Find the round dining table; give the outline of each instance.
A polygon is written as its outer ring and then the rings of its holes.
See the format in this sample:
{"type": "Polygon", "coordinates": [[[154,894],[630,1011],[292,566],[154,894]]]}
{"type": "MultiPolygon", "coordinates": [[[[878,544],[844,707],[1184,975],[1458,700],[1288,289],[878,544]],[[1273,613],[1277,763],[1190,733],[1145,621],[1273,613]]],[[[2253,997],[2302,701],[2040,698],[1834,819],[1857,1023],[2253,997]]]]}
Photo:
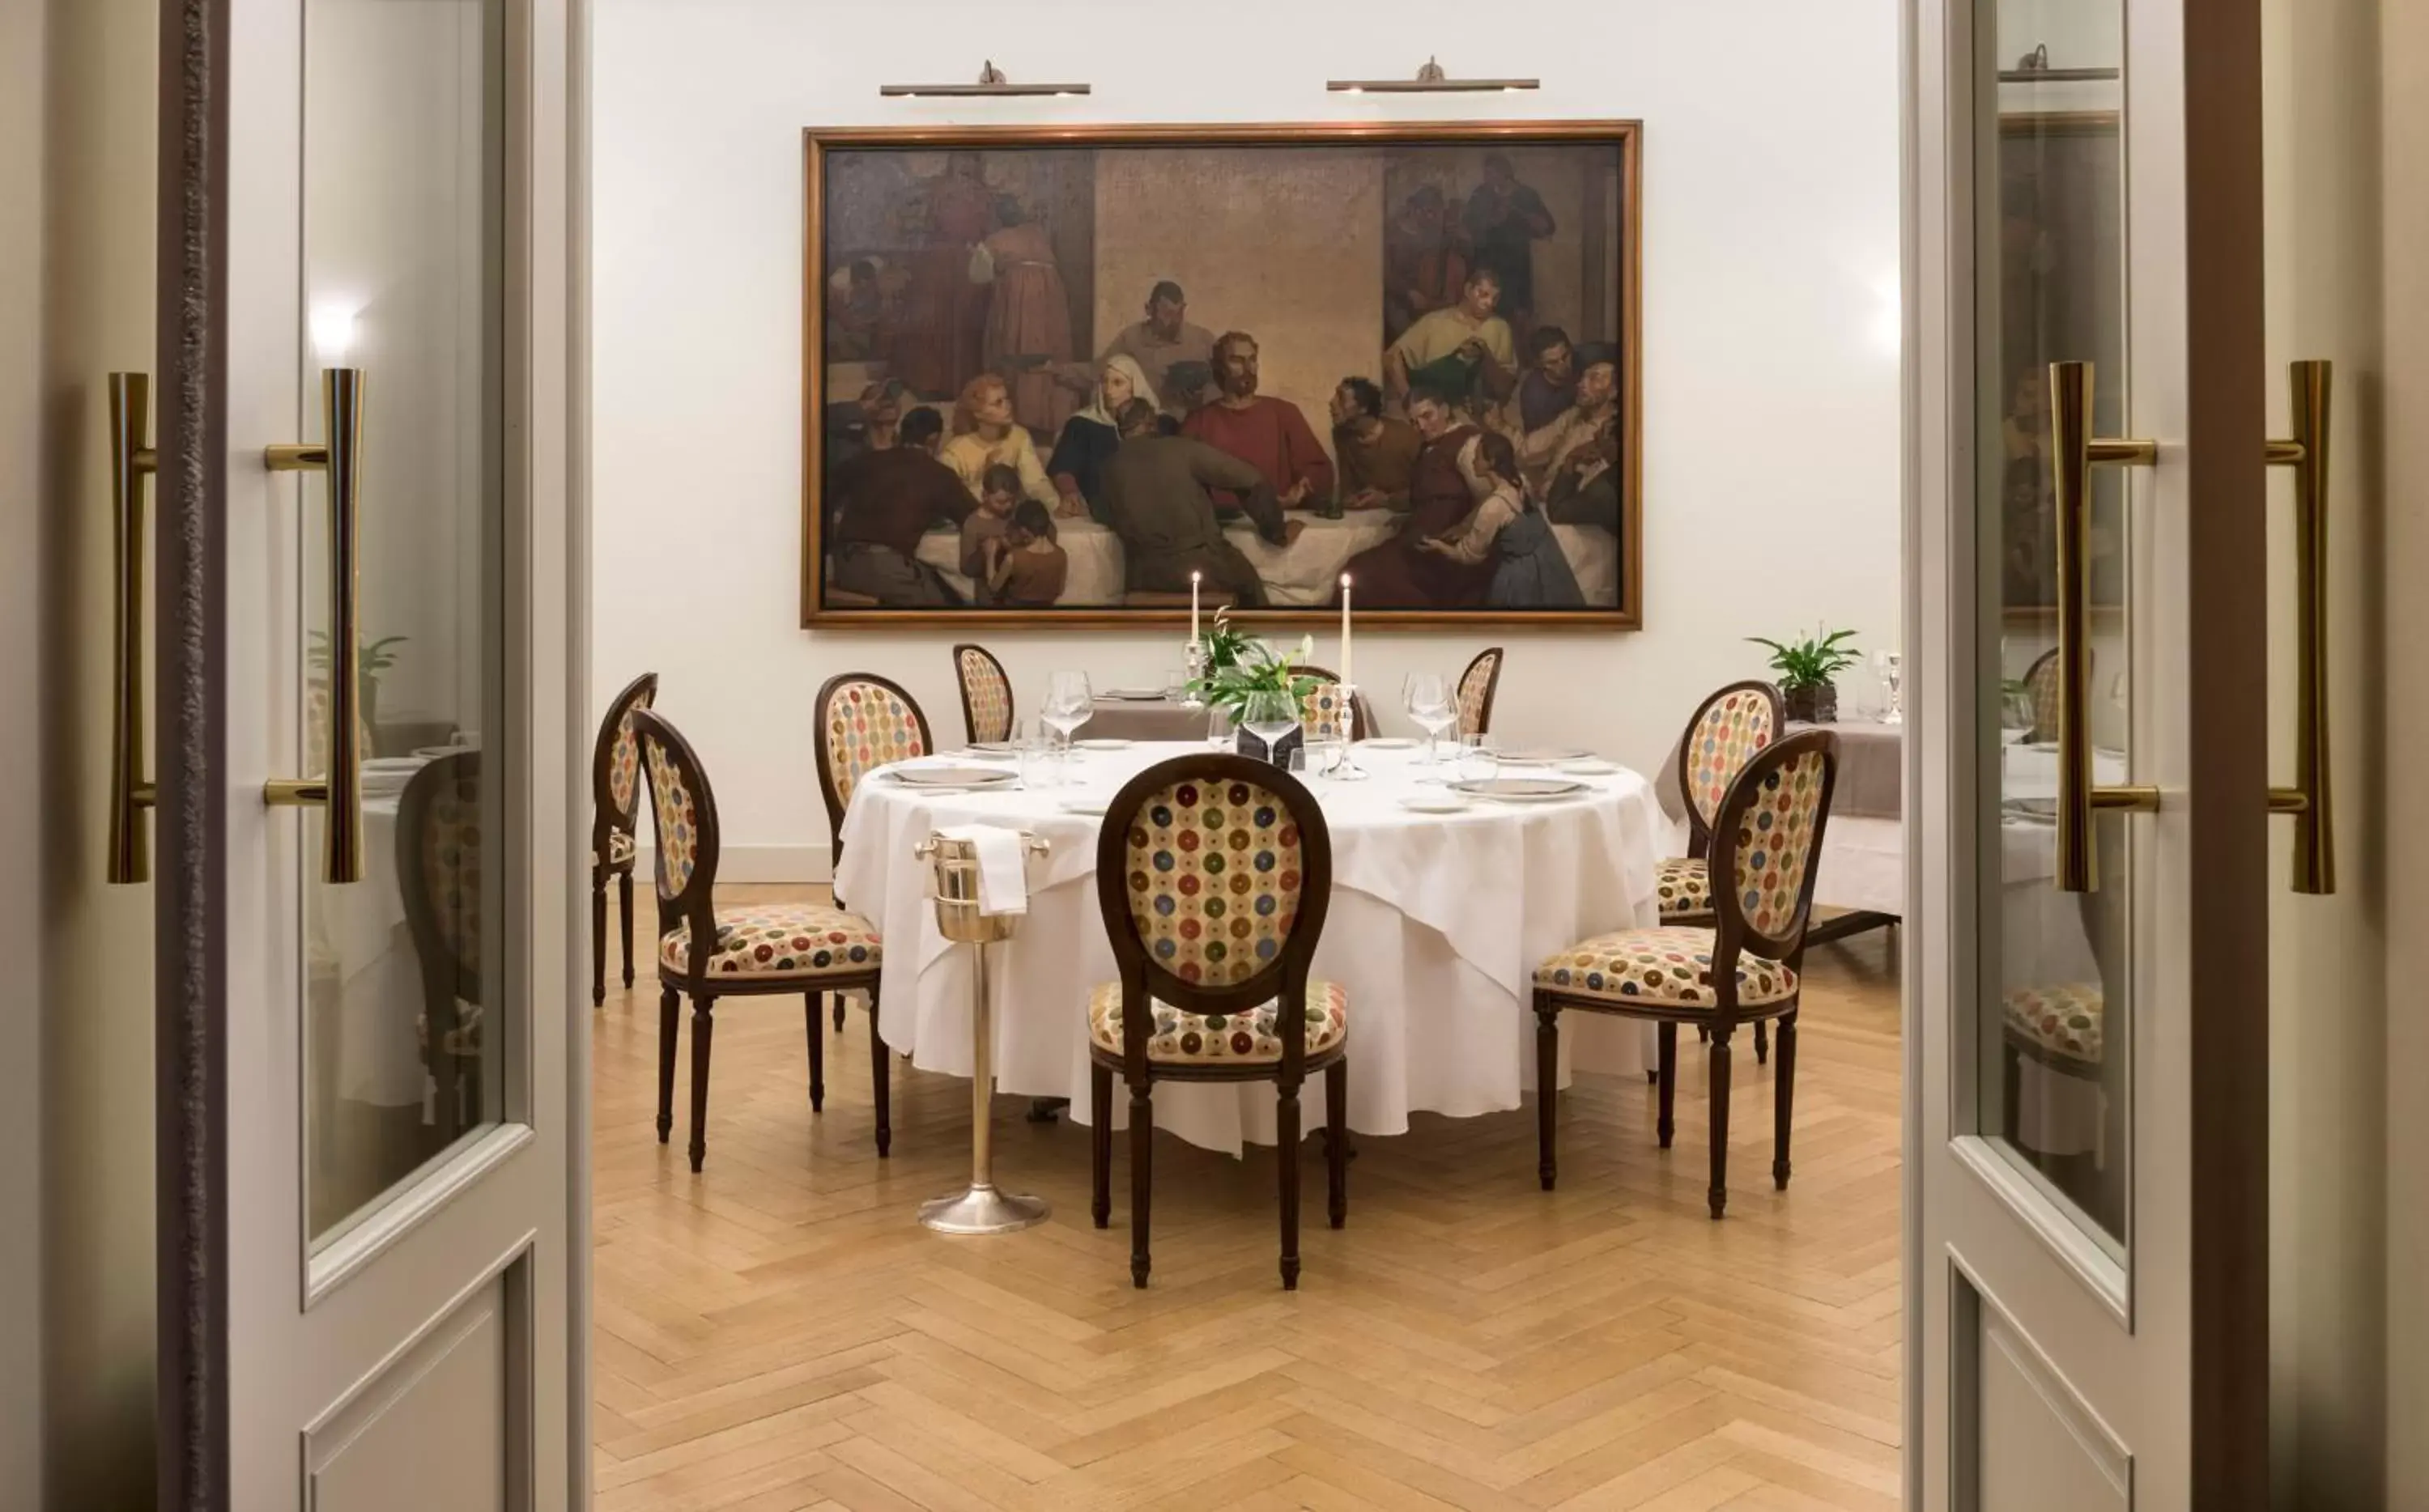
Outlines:
{"type": "MultiPolygon", "coordinates": [[[[1335,887],[1312,971],[1345,987],[1349,1015],[1348,1125],[1361,1134],[1402,1134],[1415,1111],[1467,1116],[1516,1109],[1535,1081],[1532,974],[1538,962],[1587,936],[1658,922],[1655,870],[1666,828],[1649,782],[1625,767],[1579,775],[1578,795],[1550,804],[1477,800],[1456,814],[1417,814],[1403,805],[1413,795],[1442,796],[1445,774],[1413,748],[1366,741],[1353,752],[1365,781],[1311,780],[1330,832],[1335,887]]],[[[1088,1117],[1086,1007],[1094,988],[1117,977],[1095,885],[1101,809],[1124,782],[1158,761],[1207,748],[1203,742],[1168,742],[1081,750],[1056,784],[964,793],[911,786],[881,768],[856,786],[842,827],[837,898],[875,923],[885,941],[879,1035],[922,1069],[970,1075],[971,953],[940,936],[915,846],[938,826],[980,824],[1028,831],[1049,846],[1030,867],[1027,915],[1015,938],[991,949],[997,1087],[1006,1093],[1071,1099],[1074,1118],[1088,1117]]],[[[1163,1083],[1154,1095],[1157,1126],[1201,1146],[1229,1152],[1275,1139],[1272,1086],[1163,1083]]],[[[1643,1075],[1642,1038],[1622,1022],[1571,1014],[1562,1032],[1563,1068],[1643,1075]]],[[[1321,1077],[1304,1087],[1305,1128],[1324,1124],[1321,1077]]],[[[971,764],[967,751],[929,761],[971,764]]]]}

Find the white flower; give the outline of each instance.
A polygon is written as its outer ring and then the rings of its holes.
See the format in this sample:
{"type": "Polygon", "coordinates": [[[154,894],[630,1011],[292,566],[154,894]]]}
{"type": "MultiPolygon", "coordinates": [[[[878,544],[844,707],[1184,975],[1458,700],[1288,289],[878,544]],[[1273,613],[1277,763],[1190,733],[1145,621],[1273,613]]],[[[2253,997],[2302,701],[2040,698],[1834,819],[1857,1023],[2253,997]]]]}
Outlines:
{"type": "Polygon", "coordinates": [[[1292,658],[1295,663],[1302,665],[1312,661],[1314,649],[1312,634],[1303,634],[1292,658]]]}

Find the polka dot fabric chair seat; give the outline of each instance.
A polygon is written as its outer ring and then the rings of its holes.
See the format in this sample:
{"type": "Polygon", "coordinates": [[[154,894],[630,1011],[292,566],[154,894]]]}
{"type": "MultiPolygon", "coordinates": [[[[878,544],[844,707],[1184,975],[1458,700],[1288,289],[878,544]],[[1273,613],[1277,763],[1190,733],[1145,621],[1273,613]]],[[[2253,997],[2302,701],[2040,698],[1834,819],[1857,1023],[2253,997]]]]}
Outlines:
{"type": "Polygon", "coordinates": [[[1710,917],[1713,909],[1709,866],[1702,858],[1671,858],[1659,861],[1657,874],[1657,896],[1661,917],[1665,923],[1710,917]]]}
{"type": "MultiPolygon", "coordinates": [[[[1222,1064],[1275,1063],[1282,1060],[1283,1044],[1276,1027],[1279,1005],[1271,1000],[1241,1013],[1198,1015],[1155,1000],[1152,1005],[1154,1027],[1147,1047],[1150,1061],[1222,1064]]],[[[1341,1044],[1347,1037],[1347,1006],[1346,991],[1337,983],[1312,979],[1307,985],[1305,1034],[1307,1054],[1315,1057],[1341,1044]]],[[[1091,997],[1090,1027],[1093,1043],[1116,1056],[1123,1050],[1121,986],[1116,980],[1100,986],[1091,997]]]]}
{"type": "Polygon", "coordinates": [[[2042,1060],[2062,1064],[2072,1062],[2089,1070],[2100,1066],[2105,1053],[2105,992],[2099,983],[2071,983],[2013,990],[2004,996],[2005,1031],[2012,1039],[2039,1052],[2042,1060]]]}
{"type": "MultiPolygon", "coordinates": [[[[882,945],[874,927],[857,915],[816,903],[719,908],[716,914],[715,948],[706,966],[711,977],[815,977],[865,974],[882,964],[882,945]]],[[[661,947],[661,969],[682,977],[690,973],[691,938],[688,924],[665,936],[661,947]]]]}
{"type": "MultiPolygon", "coordinates": [[[[1713,929],[1664,928],[1618,931],[1583,942],[1545,962],[1536,973],[1537,984],[1563,994],[1690,1009],[1710,1009],[1719,1006],[1710,975],[1716,937],[1713,929]]],[[[1735,969],[1740,1006],[1758,1006],[1783,1001],[1796,994],[1797,972],[1782,963],[1742,953],[1735,969]]]]}

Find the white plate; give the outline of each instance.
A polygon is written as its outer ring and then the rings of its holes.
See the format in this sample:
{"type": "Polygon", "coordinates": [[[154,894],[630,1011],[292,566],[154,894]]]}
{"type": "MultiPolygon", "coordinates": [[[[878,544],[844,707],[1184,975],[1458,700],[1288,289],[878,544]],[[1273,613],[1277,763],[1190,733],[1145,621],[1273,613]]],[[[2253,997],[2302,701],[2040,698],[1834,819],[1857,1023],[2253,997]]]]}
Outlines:
{"type": "Polygon", "coordinates": [[[1591,791],[1584,783],[1559,778],[1503,777],[1491,779],[1457,781],[1448,785],[1454,792],[1508,802],[1555,802],[1567,800],[1591,791]]]}
{"type": "MultiPolygon", "coordinates": [[[[384,772],[409,774],[427,764],[431,757],[418,753],[411,756],[369,758],[360,763],[360,770],[366,774],[384,772]]],[[[454,754],[451,750],[441,754],[454,754]]]]}
{"type": "Polygon", "coordinates": [[[1109,800],[1096,797],[1066,797],[1060,800],[1057,806],[1063,813],[1089,816],[1102,816],[1107,811],[1109,800]]]}
{"type": "Polygon", "coordinates": [[[891,774],[894,780],[904,785],[918,788],[945,788],[967,789],[1006,786],[1016,781],[1016,774],[989,767],[935,765],[896,768],[891,774]]]}
{"type": "Polygon", "coordinates": [[[1418,744],[1414,740],[1398,737],[1381,737],[1363,740],[1357,743],[1358,748],[1364,749],[1391,751],[1414,749],[1418,744]]]}
{"type": "Polygon", "coordinates": [[[1165,693],[1160,689],[1131,688],[1107,689],[1098,696],[1108,700],[1130,702],[1165,702],[1165,693]]]}
{"type": "Polygon", "coordinates": [[[1553,748],[1526,749],[1499,752],[1498,757],[1500,764],[1517,765],[1550,765],[1568,762],[1591,760],[1594,753],[1578,748],[1553,748]]]}
{"type": "Polygon", "coordinates": [[[1130,739],[1116,738],[1097,738],[1073,741],[1073,747],[1078,749],[1093,751],[1113,751],[1128,749],[1133,744],[1130,739]]]}
{"type": "Polygon", "coordinates": [[[983,761],[1007,761],[1016,759],[1017,751],[1006,746],[1000,746],[992,743],[973,746],[957,754],[983,761]]]}
{"type": "Polygon", "coordinates": [[[1615,775],[1620,769],[1616,764],[1597,758],[1566,761],[1556,764],[1557,769],[1562,772],[1576,775],[1615,775]]]}
{"type": "Polygon", "coordinates": [[[1420,794],[1402,797],[1398,806],[1410,812],[1428,814],[1448,814],[1467,812],[1471,806],[1463,799],[1432,794],[1420,794]]]}

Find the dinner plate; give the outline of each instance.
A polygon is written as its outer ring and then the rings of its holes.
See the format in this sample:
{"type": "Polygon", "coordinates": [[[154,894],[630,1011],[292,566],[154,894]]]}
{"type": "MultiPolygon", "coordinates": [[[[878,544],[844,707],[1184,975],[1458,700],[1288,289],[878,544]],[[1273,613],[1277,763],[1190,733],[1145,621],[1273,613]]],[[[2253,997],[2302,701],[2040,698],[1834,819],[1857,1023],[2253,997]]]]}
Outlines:
{"type": "Polygon", "coordinates": [[[1413,813],[1429,814],[1445,814],[1464,813],[1471,807],[1464,799],[1438,794],[1417,794],[1402,797],[1399,801],[1399,807],[1413,813]]]}
{"type": "Polygon", "coordinates": [[[1549,765],[1562,763],[1593,759],[1594,753],[1581,748],[1539,748],[1504,751],[1498,754],[1498,761],[1504,764],[1531,765],[1549,765]]]}
{"type": "Polygon", "coordinates": [[[1359,748],[1388,751],[1414,749],[1418,744],[1411,739],[1396,737],[1380,737],[1363,740],[1357,743],[1359,748]]]}
{"type": "Polygon", "coordinates": [[[1073,741],[1075,748],[1093,751],[1112,751],[1129,749],[1132,744],[1132,740],[1120,738],[1097,738],[1073,741]]]}
{"type": "MultiPolygon", "coordinates": [[[[359,769],[366,774],[388,772],[409,774],[427,764],[432,758],[420,753],[411,756],[369,758],[361,762],[359,769]]],[[[441,754],[453,754],[452,750],[442,750],[441,754]]]]}
{"type": "Polygon", "coordinates": [[[1107,812],[1109,800],[1098,797],[1077,797],[1060,799],[1058,807],[1063,813],[1089,816],[1101,816],[1107,812]]]}
{"type": "Polygon", "coordinates": [[[1009,741],[985,741],[971,743],[966,754],[980,756],[1015,756],[1018,754],[1016,746],[1009,741]]]}
{"type": "Polygon", "coordinates": [[[1502,777],[1491,779],[1456,781],[1448,784],[1453,792],[1511,802],[1552,802],[1573,797],[1591,790],[1584,783],[1562,778],[1502,777]]]}
{"type": "Polygon", "coordinates": [[[897,768],[890,774],[897,782],[917,788],[950,788],[970,789],[1006,786],[1016,781],[1016,774],[994,767],[935,765],[897,768]]]}
{"type": "Polygon", "coordinates": [[[1106,690],[1099,696],[1109,700],[1131,702],[1162,702],[1166,698],[1162,689],[1123,688],[1106,690]]]}
{"type": "Polygon", "coordinates": [[[1563,761],[1556,764],[1557,769],[1564,773],[1576,775],[1614,775],[1621,769],[1616,764],[1598,758],[1586,759],[1563,761]]]}
{"type": "MultiPolygon", "coordinates": [[[[433,746],[415,748],[411,753],[412,760],[424,762],[454,754],[469,748],[451,746],[433,746]]],[[[398,761],[405,758],[383,758],[383,760],[398,761]]]]}

